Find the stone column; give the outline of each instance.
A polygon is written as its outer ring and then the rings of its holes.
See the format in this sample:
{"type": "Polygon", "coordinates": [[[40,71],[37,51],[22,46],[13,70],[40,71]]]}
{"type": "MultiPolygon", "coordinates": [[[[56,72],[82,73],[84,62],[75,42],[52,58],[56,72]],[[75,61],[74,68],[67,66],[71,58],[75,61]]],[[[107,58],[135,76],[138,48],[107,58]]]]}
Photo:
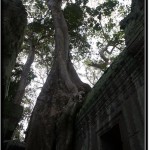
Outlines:
{"type": "Polygon", "coordinates": [[[13,100],[8,100],[7,98],[9,89],[9,85],[11,73],[15,65],[17,56],[18,54],[21,50],[21,45],[23,41],[24,33],[25,28],[27,23],[27,14],[21,0],[2,0],[2,6],[3,4],[2,11],[2,40],[3,38],[2,45],[2,88],[3,92],[2,92],[4,95],[2,105],[4,111],[2,112],[3,124],[2,128],[3,126],[2,132],[3,130],[3,136],[4,140],[9,139],[11,139],[13,131],[14,131],[22,115],[23,109],[23,107],[19,105],[13,103],[13,100]],[[11,120],[11,123],[7,124],[9,119],[11,120]]]}

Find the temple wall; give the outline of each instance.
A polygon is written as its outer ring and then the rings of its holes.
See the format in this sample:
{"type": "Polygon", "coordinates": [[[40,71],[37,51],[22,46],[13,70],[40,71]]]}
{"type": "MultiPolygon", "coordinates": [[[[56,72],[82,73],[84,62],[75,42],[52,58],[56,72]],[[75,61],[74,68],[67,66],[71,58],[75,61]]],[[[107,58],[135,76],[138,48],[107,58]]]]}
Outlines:
{"type": "Polygon", "coordinates": [[[2,125],[2,129],[3,135],[2,133],[3,140],[10,140],[15,129],[22,115],[23,109],[23,107],[19,105],[15,104],[7,98],[9,89],[10,78],[13,67],[14,68],[18,54],[21,50],[21,46],[23,41],[24,36],[24,32],[27,24],[27,14],[24,5],[23,5],[21,0],[2,0],[2,92],[3,96],[2,103],[2,108],[4,108],[2,112],[2,120],[3,118],[2,125]]]}
{"type": "Polygon", "coordinates": [[[121,53],[111,65],[105,72],[102,76],[89,94],[82,108],[78,114],[76,121],[75,130],[76,135],[74,140],[75,150],[144,150],[144,136],[145,124],[144,120],[145,112],[145,102],[144,91],[145,93],[144,81],[145,77],[144,72],[145,68],[144,61],[144,19],[142,19],[144,14],[142,9],[137,13],[133,10],[123,21],[124,24],[123,29],[125,30],[126,38],[126,46],[125,50],[121,53]],[[134,17],[135,13],[138,16],[134,17]],[[131,30],[133,34],[131,34],[131,30]]]}
{"type": "Polygon", "coordinates": [[[23,41],[24,35],[24,31],[26,27],[27,23],[27,14],[24,6],[23,5],[21,0],[2,0],[2,63],[2,76],[3,90],[4,98],[6,98],[8,94],[10,78],[13,67],[14,68],[16,60],[18,54],[21,50],[21,45],[23,41]]]}

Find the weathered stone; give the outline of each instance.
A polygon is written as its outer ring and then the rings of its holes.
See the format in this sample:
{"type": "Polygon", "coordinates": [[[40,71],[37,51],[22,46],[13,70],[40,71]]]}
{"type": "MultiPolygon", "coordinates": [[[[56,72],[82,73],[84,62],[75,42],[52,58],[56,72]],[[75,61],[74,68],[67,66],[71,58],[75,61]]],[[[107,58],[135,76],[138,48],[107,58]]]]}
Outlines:
{"type": "Polygon", "coordinates": [[[14,67],[18,53],[21,51],[21,45],[23,41],[24,33],[25,28],[27,23],[27,14],[21,0],[2,0],[2,41],[2,60],[2,74],[2,84],[4,97],[3,100],[3,104],[2,102],[4,110],[2,116],[3,114],[3,127],[4,139],[11,139],[12,134],[18,123],[21,117],[23,109],[22,106],[16,105],[10,102],[7,102],[7,94],[8,94],[10,78],[12,70],[14,67]]]}
{"type": "Polygon", "coordinates": [[[144,21],[143,4],[141,7],[141,1],[139,0],[138,1],[134,0],[132,6],[132,10],[128,17],[124,19],[122,23],[125,22],[125,26],[121,26],[125,29],[126,39],[126,48],[116,59],[106,71],[96,84],[93,89],[89,94],[85,102],[76,119],[76,123],[75,128],[76,132],[74,146],[76,150],[84,150],[82,149],[94,150],[144,150],[144,111],[145,107],[144,90],[144,21]],[[86,118],[90,118],[90,121],[87,121],[86,118]]]}
{"type": "Polygon", "coordinates": [[[4,99],[7,96],[9,87],[9,83],[11,72],[15,64],[17,55],[21,50],[21,46],[23,39],[24,35],[24,31],[27,23],[27,14],[21,0],[3,0],[2,3],[3,7],[2,8],[2,40],[3,38],[2,45],[3,62],[2,66],[3,76],[2,76],[4,92],[4,99]]]}
{"type": "Polygon", "coordinates": [[[143,30],[144,28],[144,1],[142,2],[139,0],[133,0],[132,3],[131,9],[131,13],[120,22],[120,25],[122,29],[124,29],[126,34],[125,35],[126,44],[127,46],[131,44],[132,41],[133,43],[134,36],[138,33],[140,33],[139,30],[143,30]]]}
{"type": "Polygon", "coordinates": [[[4,150],[25,150],[25,144],[26,143],[15,140],[8,140],[6,141],[5,141],[1,144],[4,144],[2,146],[4,150]]]}
{"type": "Polygon", "coordinates": [[[4,107],[5,105],[5,108],[3,114],[3,115],[5,118],[3,121],[3,128],[4,126],[3,134],[5,135],[3,135],[5,140],[9,140],[13,133],[16,127],[22,116],[23,111],[23,107],[19,105],[15,104],[11,102],[7,102],[6,100],[4,107]]]}

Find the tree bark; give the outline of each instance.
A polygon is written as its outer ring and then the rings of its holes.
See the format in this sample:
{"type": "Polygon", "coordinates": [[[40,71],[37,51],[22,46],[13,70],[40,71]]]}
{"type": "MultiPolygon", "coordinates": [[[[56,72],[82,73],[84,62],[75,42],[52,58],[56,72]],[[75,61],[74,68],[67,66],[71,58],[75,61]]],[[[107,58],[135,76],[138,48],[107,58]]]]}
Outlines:
{"type": "Polygon", "coordinates": [[[83,100],[84,95],[90,90],[90,86],[82,82],[79,78],[70,60],[69,55],[69,41],[68,30],[67,25],[61,10],[61,0],[48,0],[48,6],[52,13],[55,29],[55,56],[53,65],[50,73],[41,91],[40,95],[39,95],[30,120],[25,141],[27,142],[26,150],[71,150],[72,148],[73,123],[77,112],[80,108],[83,100]]]}
{"type": "Polygon", "coordinates": [[[34,60],[35,54],[35,47],[31,39],[30,41],[30,49],[28,57],[26,62],[23,68],[22,75],[21,73],[21,78],[20,80],[18,89],[15,96],[14,101],[15,104],[19,104],[20,105],[25,92],[25,89],[27,85],[27,80],[30,70],[32,64],[34,60]]]}

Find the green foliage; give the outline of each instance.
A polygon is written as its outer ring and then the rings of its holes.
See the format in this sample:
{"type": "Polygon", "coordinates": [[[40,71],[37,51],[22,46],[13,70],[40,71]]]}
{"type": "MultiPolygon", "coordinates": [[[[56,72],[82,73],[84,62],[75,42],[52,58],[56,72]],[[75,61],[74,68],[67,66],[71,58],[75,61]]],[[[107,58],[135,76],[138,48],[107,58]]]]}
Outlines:
{"type": "Polygon", "coordinates": [[[108,16],[112,15],[111,14],[113,10],[114,11],[115,6],[119,3],[118,2],[117,0],[108,0],[102,4],[101,7],[102,8],[103,8],[101,11],[103,15],[108,16]]]}
{"type": "Polygon", "coordinates": [[[29,31],[30,30],[32,30],[32,32],[41,33],[43,29],[42,28],[41,22],[39,21],[35,21],[37,22],[32,22],[28,24],[29,31]]]}
{"type": "Polygon", "coordinates": [[[80,6],[83,4],[84,6],[90,1],[88,0],[76,0],[75,3],[80,6]]]}
{"type": "Polygon", "coordinates": [[[77,29],[78,27],[82,25],[83,16],[83,12],[82,10],[78,5],[74,4],[70,4],[66,6],[64,10],[64,16],[67,22],[68,26],[70,32],[77,29]]]}

